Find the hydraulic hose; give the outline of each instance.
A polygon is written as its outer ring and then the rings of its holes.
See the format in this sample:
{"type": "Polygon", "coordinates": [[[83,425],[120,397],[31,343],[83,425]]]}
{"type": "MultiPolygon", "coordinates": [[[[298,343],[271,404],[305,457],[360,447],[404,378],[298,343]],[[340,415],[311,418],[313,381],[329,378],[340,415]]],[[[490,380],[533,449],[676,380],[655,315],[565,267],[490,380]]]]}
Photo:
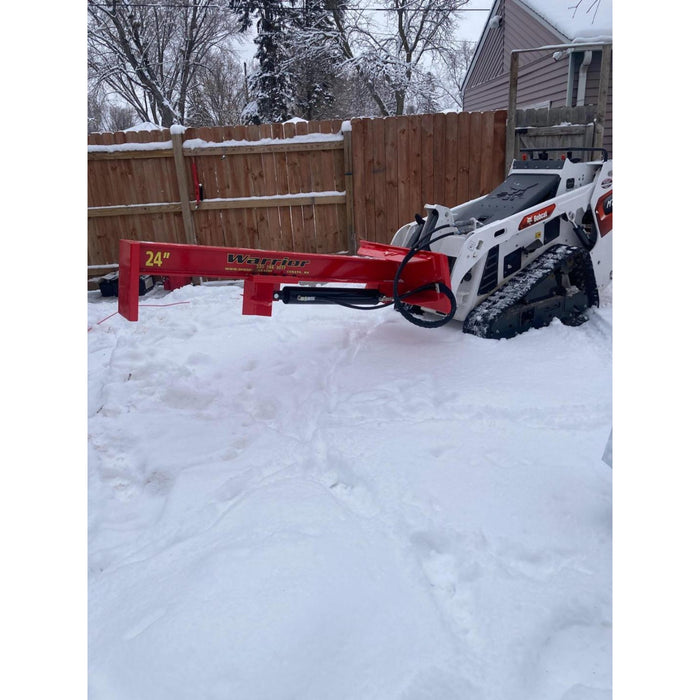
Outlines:
{"type": "Polygon", "coordinates": [[[429,249],[430,244],[440,239],[455,234],[451,232],[432,239],[433,234],[439,230],[450,226],[446,224],[428,232],[428,234],[419,237],[417,241],[408,252],[399,266],[395,275],[393,285],[394,307],[405,318],[414,325],[426,328],[436,328],[446,324],[453,318],[457,308],[456,299],[451,289],[442,282],[436,282],[428,283],[403,295],[399,295],[399,284],[402,272],[408,263],[419,251],[429,249]],[[434,287],[447,298],[450,304],[450,310],[446,315],[434,320],[426,320],[413,313],[410,306],[402,300],[420,291],[425,291],[434,287]]]}

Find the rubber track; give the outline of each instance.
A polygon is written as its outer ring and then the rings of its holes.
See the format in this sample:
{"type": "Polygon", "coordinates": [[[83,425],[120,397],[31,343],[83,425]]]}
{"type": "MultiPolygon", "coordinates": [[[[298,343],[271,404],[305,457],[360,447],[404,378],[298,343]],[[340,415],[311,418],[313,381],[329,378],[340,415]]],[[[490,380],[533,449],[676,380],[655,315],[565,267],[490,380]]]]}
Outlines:
{"type": "Polygon", "coordinates": [[[582,249],[574,246],[559,245],[551,248],[525,269],[515,274],[512,279],[473,309],[466,319],[463,325],[464,332],[476,335],[480,337],[485,337],[492,322],[502,313],[511,306],[516,304],[537,284],[549,275],[569,257],[581,254],[582,249]]]}

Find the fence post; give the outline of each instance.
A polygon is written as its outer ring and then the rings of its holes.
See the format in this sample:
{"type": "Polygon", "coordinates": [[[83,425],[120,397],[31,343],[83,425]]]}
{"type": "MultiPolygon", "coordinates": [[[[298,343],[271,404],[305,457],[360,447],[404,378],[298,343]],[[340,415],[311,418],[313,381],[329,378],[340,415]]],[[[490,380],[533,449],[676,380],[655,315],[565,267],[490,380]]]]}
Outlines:
{"type": "Polygon", "coordinates": [[[505,175],[506,177],[512,164],[512,160],[517,157],[516,146],[516,122],[517,100],[518,77],[519,67],[519,54],[515,50],[511,52],[510,63],[509,98],[506,131],[505,175]]]}
{"type": "Polygon", "coordinates": [[[188,244],[197,245],[197,240],[193,216],[190,207],[190,189],[188,183],[188,177],[183,150],[183,139],[184,127],[179,125],[175,125],[170,128],[173,150],[173,156],[177,180],[186,240],[188,244]]]}
{"type": "Polygon", "coordinates": [[[593,146],[597,148],[603,148],[603,143],[605,123],[611,66],[611,45],[602,46],[600,77],[598,96],[598,102],[596,108],[596,113],[594,123],[594,141],[593,146]]]}
{"type": "Polygon", "coordinates": [[[349,252],[354,255],[357,251],[357,244],[354,226],[354,191],[353,187],[352,130],[351,125],[348,121],[347,128],[345,123],[342,129],[344,145],[344,164],[345,186],[346,219],[347,225],[347,242],[349,252]]]}

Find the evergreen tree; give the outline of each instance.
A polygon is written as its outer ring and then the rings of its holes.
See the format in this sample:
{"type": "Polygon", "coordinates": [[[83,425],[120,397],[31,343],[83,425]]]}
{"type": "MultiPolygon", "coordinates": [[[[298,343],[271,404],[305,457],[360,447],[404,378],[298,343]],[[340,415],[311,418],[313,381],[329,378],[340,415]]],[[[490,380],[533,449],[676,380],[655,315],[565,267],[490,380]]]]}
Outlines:
{"type": "Polygon", "coordinates": [[[343,58],[334,39],[334,24],[328,6],[342,7],[343,3],[336,0],[305,0],[302,5],[291,13],[291,23],[286,37],[288,61],[287,65],[294,87],[294,108],[295,114],[308,120],[334,117],[333,105],[336,100],[336,93],[342,89],[342,83],[339,79],[342,72],[341,65],[343,58]],[[313,60],[308,60],[308,46],[313,46],[313,60]]]}
{"type": "Polygon", "coordinates": [[[287,58],[285,37],[291,17],[287,10],[294,5],[294,0],[286,3],[281,0],[231,0],[229,7],[239,15],[241,32],[252,27],[253,18],[257,16],[257,34],[254,41],[257,47],[255,55],[259,68],[249,77],[249,89],[251,101],[244,110],[241,118],[246,123],[275,123],[290,119],[293,100],[293,88],[290,74],[283,68],[287,58]]]}

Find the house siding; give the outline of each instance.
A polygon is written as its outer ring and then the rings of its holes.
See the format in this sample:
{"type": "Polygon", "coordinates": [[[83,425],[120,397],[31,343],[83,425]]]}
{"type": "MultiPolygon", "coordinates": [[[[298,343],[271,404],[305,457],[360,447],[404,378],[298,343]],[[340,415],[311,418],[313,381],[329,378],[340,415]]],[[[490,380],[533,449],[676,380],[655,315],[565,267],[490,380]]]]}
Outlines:
{"type": "MultiPolygon", "coordinates": [[[[490,15],[500,14],[504,19],[500,27],[486,31],[464,86],[463,111],[487,111],[508,108],[510,57],[513,50],[568,43],[569,39],[550,26],[540,17],[517,0],[500,0],[490,15]]],[[[520,53],[517,101],[519,109],[547,103],[551,107],[566,106],[569,77],[569,59],[554,61],[551,51],[520,53]]],[[[588,70],[585,98],[588,105],[597,103],[601,55],[601,51],[594,51],[592,62],[588,70]]],[[[612,151],[612,78],[608,96],[604,137],[605,147],[612,151]]],[[[576,95],[580,57],[574,63],[573,79],[574,101],[576,95]]]]}
{"type": "MultiPolygon", "coordinates": [[[[585,102],[591,104],[597,104],[600,84],[600,71],[602,59],[602,52],[594,52],[591,64],[589,67],[588,75],[586,83],[585,102]]],[[[608,94],[606,108],[606,115],[604,125],[604,136],[603,145],[611,154],[612,150],[613,108],[613,89],[612,66],[611,64],[610,80],[608,88],[608,94]]]]}
{"type": "MultiPolygon", "coordinates": [[[[475,57],[474,70],[468,81],[467,87],[480,85],[488,82],[503,74],[507,69],[505,62],[504,33],[503,26],[492,29],[486,29],[483,42],[477,49],[478,61],[475,57]]],[[[501,0],[493,8],[489,19],[497,15],[503,16],[503,7],[505,0],[501,0]]]]}
{"type": "MultiPolygon", "coordinates": [[[[475,109],[507,108],[510,64],[510,55],[513,50],[560,43],[566,39],[544,26],[540,18],[514,0],[500,0],[498,13],[504,18],[501,26],[488,32],[478,58],[479,64],[470,75],[465,87],[464,111],[475,109]],[[491,107],[482,107],[484,97],[491,107]],[[497,59],[496,50],[502,51],[497,59]]],[[[553,62],[550,53],[521,54],[519,58],[520,71],[518,97],[518,107],[555,99],[557,103],[565,104],[568,75],[566,61],[553,62]],[[550,97],[554,88],[555,98],[550,97]]]]}
{"type": "MultiPolygon", "coordinates": [[[[507,57],[514,50],[547,45],[565,43],[568,39],[556,31],[545,26],[541,18],[515,0],[506,1],[506,15],[503,26],[505,34],[504,41],[504,47],[507,57]]],[[[520,57],[521,66],[524,66],[539,59],[539,54],[525,54],[520,57]]]]}

